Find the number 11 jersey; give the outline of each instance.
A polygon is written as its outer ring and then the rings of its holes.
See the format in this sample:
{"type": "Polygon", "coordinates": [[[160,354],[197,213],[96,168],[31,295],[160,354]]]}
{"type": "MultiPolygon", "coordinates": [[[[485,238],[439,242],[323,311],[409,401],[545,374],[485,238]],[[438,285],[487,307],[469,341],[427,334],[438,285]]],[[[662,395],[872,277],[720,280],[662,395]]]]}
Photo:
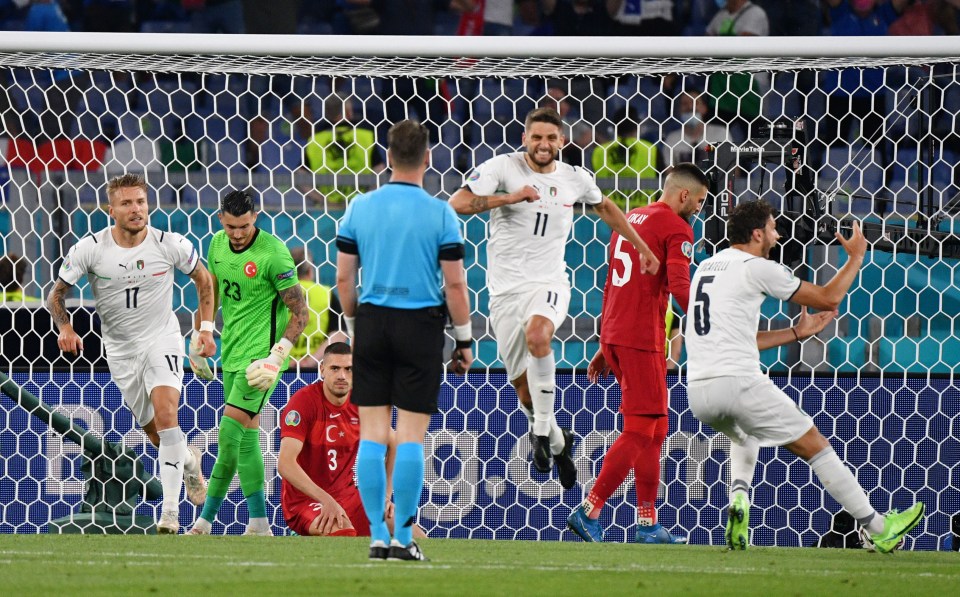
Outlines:
{"type": "Polygon", "coordinates": [[[584,169],[557,161],[555,171],[548,173],[537,173],[528,166],[523,151],[495,156],[474,169],[467,178],[464,185],[477,195],[484,196],[513,193],[528,185],[536,189],[540,196],[539,200],[506,205],[492,210],[487,248],[488,265],[487,284],[491,296],[519,293],[539,284],[570,284],[564,259],[565,245],[572,229],[574,204],[578,202],[594,205],[599,204],[603,197],[591,174],[584,169]]]}

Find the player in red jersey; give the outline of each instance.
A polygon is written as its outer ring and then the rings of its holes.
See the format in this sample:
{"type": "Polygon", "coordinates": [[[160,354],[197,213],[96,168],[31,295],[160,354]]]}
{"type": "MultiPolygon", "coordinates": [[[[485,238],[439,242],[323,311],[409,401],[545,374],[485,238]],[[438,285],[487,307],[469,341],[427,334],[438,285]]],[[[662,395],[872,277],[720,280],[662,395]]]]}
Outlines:
{"type": "MultiPolygon", "coordinates": [[[[281,419],[281,444],[277,468],[282,479],[282,508],[289,527],[299,535],[330,536],[370,536],[370,529],[354,479],[355,462],[359,445],[359,417],[357,407],[349,401],[352,384],[352,353],[349,345],[337,341],[326,346],[320,368],[322,381],[302,388],[292,396],[283,410],[281,419]]],[[[388,483],[395,443],[391,437],[387,455],[388,483]]],[[[386,521],[391,531],[393,527],[393,506],[390,502],[386,508],[386,521]]],[[[414,538],[422,538],[426,534],[414,524],[414,538]]],[[[389,486],[386,495],[391,495],[389,486]]]]}
{"type": "Polygon", "coordinates": [[[369,535],[369,527],[354,480],[354,467],[359,439],[359,417],[357,407],[349,401],[352,384],[352,355],[349,345],[342,343],[332,343],[325,350],[321,367],[322,382],[309,385],[296,392],[290,399],[283,411],[281,425],[281,445],[277,468],[282,479],[282,508],[289,527],[299,535],[369,535]]]}
{"type": "Polygon", "coordinates": [[[708,181],[702,171],[691,162],[674,166],[666,177],[661,197],[656,203],[630,211],[627,218],[664,266],[655,275],[640,275],[638,254],[631,244],[614,232],[610,244],[610,264],[604,291],[601,325],[601,347],[588,366],[588,376],[592,382],[612,371],[620,385],[622,397],[620,409],[623,419],[623,431],[607,452],[599,476],[584,502],[568,518],[568,527],[586,541],[601,541],[604,534],[598,520],[603,505],[625,480],[630,470],[634,469],[637,500],[637,541],[643,543],[686,543],[686,538],[673,536],[657,523],[655,505],[660,477],[660,455],[668,424],[665,345],[666,341],[665,319],[671,293],[680,306],[687,308],[690,289],[690,263],[693,252],[693,231],[687,219],[698,212],[707,193],[708,181]]]}

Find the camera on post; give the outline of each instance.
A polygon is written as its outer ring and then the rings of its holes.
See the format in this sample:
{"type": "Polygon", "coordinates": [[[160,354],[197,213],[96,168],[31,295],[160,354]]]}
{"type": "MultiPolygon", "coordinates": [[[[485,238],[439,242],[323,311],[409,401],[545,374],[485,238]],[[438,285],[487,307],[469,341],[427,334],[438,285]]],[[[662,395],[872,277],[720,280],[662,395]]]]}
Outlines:
{"type": "MultiPolygon", "coordinates": [[[[761,196],[768,190],[776,191],[781,197],[781,206],[777,220],[777,229],[780,235],[780,256],[771,255],[786,265],[795,266],[803,262],[805,249],[812,243],[829,244],[835,241],[834,232],[851,230],[855,218],[834,216],[832,196],[817,187],[815,174],[823,164],[810,165],[806,122],[802,119],[780,119],[756,126],[754,135],[741,145],[723,141],[708,149],[708,157],[699,163],[710,181],[709,193],[701,213],[704,220],[704,240],[710,253],[726,248],[726,217],[740,198],[751,199],[761,196]],[[759,179],[757,189],[747,185],[746,172],[759,179]],[[784,168],[786,174],[774,189],[774,181],[778,168],[784,168]],[[759,174],[752,172],[760,165],[759,174]]],[[[889,252],[901,252],[937,258],[960,258],[960,238],[949,232],[937,230],[944,215],[941,211],[926,214],[919,211],[915,226],[867,221],[861,222],[861,228],[872,249],[889,252]]],[[[880,213],[892,201],[881,189],[875,196],[847,195],[852,198],[869,200],[874,207],[872,211],[880,213]]],[[[949,211],[954,202],[960,212],[960,195],[943,209],[949,211]]]]}

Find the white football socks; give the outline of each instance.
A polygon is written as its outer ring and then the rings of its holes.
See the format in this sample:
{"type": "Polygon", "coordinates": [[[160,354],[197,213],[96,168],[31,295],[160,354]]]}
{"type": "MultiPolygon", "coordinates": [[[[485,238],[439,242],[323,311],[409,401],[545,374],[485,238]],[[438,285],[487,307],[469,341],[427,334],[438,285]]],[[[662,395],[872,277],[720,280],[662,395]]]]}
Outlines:
{"type": "Polygon", "coordinates": [[[882,532],[884,528],[884,520],[870,504],[868,497],[852,473],[841,461],[831,446],[818,453],[809,460],[809,465],[828,493],[851,515],[871,533],[876,534],[882,532]]]}
{"type": "Polygon", "coordinates": [[[731,503],[737,491],[744,493],[749,500],[751,487],[760,448],[759,441],[755,438],[748,436],[742,444],[731,442],[730,453],[730,466],[731,482],[729,488],[729,495],[731,503]]]}
{"type": "Polygon", "coordinates": [[[532,402],[534,415],[533,430],[534,434],[540,436],[551,436],[551,423],[554,419],[555,387],[555,363],[554,354],[552,350],[548,355],[539,358],[528,355],[527,380],[532,402]]]}
{"type": "Polygon", "coordinates": [[[175,427],[158,431],[160,443],[158,450],[158,465],[160,469],[160,478],[163,492],[162,511],[179,511],[180,496],[183,483],[183,478],[188,452],[184,435],[179,427],[175,427]]]}

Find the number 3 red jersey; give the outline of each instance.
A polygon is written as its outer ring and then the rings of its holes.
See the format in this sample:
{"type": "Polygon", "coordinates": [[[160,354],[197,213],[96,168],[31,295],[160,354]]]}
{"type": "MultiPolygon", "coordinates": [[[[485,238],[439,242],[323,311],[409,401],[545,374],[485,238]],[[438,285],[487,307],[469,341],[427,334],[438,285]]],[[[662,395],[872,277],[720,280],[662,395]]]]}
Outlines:
{"type": "Polygon", "coordinates": [[[670,294],[685,310],[688,304],[690,288],[690,264],[693,251],[693,232],[691,226],[665,203],[659,202],[632,210],[626,218],[661,262],[656,275],[640,274],[638,253],[628,240],[613,232],[611,237],[608,276],[605,284],[601,324],[601,342],[642,350],[664,352],[666,339],[664,323],[670,294]]]}
{"type": "MultiPolygon", "coordinates": [[[[317,382],[301,389],[292,396],[283,411],[281,421],[281,439],[289,437],[303,441],[304,445],[296,461],[315,483],[339,502],[347,490],[355,491],[354,469],[359,443],[359,420],[358,409],[349,399],[340,406],[334,405],[323,396],[322,382],[317,382]]],[[[285,511],[292,511],[296,506],[312,500],[285,480],[282,483],[282,503],[285,511]]]]}

